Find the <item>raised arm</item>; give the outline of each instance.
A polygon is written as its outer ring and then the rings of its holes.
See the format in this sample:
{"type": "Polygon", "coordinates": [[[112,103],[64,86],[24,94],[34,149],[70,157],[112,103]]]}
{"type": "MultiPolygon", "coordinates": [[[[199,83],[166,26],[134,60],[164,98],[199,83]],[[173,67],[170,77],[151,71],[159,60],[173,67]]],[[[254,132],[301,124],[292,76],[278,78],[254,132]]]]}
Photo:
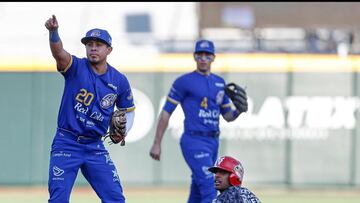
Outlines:
{"type": "Polygon", "coordinates": [[[57,70],[60,72],[66,71],[66,67],[67,69],[71,60],[71,56],[68,52],[63,49],[63,45],[58,33],[58,28],[59,26],[55,15],[52,15],[52,18],[50,18],[46,21],[45,26],[49,31],[49,38],[50,48],[53,56],[56,61],[57,65],[57,70]]]}
{"type": "Polygon", "coordinates": [[[154,137],[154,142],[150,151],[150,156],[155,160],[160,160],[161,150],[161,142],[165,131],[168,125],[168,124],[171,114],[164,110],[162,110],[161,114],[160,114],[156,130],[155,139],[154,137]]]}

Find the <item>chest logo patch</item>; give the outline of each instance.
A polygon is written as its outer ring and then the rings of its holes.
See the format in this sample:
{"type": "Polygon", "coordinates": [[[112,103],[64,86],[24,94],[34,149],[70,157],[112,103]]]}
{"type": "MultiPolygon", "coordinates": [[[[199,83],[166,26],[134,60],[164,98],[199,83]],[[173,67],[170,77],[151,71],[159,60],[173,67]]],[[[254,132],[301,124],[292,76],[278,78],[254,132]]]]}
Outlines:
{"type": "Polygon", "coordinates": [[[117,97],[117,95],[115,94],[110,93],[103,97],[100,103],[100,106],[104,109],[106,109],[112,106],[113,106],[114,103],[117,97]]]}

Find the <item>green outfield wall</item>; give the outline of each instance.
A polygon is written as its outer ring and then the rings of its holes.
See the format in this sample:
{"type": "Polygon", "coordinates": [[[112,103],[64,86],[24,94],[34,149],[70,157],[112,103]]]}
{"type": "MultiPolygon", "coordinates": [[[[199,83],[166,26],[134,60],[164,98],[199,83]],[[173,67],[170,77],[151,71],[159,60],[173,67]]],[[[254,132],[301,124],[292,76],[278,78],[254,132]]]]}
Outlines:
{"type": "MultiPolygon", "coordinates": [[[[253,184],[273,184],[289,186],[331,186],[360,187],[360,119],[359,115],[360,107],[359,72],[352,65],[342,70],[323,67],[314,70],[304,62],[305,69],[290,67],[278,63],[282,68],[278,69],[250,71],[246,69],[236,69],[235,57],[232,67],[215,67],[214,71],[225,78],[226,82],[234,82],[247,88],[249,99],[249,111],[231,124],[221,120],[222,135],[219,155],[232,155],[242,160],[245,170],[245,182],[253,184]]],[[[20,68],[15,71],[2,67],[0,74],[0,90],[1,94],[0,117],[1,132],[0,147],[0,185],[43,185],[47,184],[49,158],[51,143],[56,129],[57,115],[64,86],[64,78],[56,71],[26,71],[20,68]]],[[[180,105],[174,112],[163,140],[161,162],[156,162],[150,158],[149,151],[153,141],[157,117],[163,101],[174,79],[192,68],[166,71],[162,66],[161,70],[147,71],[124,71],[134,90],[136,113],[134,125],[128,137],[128,141],[125,147],[117,145],[106,145],[117,168],[120,178],[124,184],[141,185],[182,185],[190,183],[190,172],[183,160],[179,145],[179,136],[181,135],[183,114],[180,105]]],[[[79,171],[77,184],[87,184],[79,171]]],[[[316,59],[312,59],[312,65],[316,67],[316,59]]],[[[257,66],[256,61],[251,62],[257,66]]]]}

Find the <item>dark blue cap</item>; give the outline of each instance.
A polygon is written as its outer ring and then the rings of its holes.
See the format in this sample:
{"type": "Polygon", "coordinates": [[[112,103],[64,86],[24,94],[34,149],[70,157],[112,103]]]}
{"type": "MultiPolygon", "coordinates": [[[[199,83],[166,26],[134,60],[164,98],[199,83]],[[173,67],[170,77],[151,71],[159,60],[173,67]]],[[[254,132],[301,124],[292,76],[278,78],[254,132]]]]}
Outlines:
{"type": "Polygon", "coordinates": [[[110,35],[106,30],[95,28],[96,29],[92,29],[87,32],[85,37],[82,38],[81,41],[84,45],[85,44],[89,41],[92,40],[100,41],[106,44],[111,47],[112,39],[110,35]]]}
{"type": "Polygon", "coordinates": [[[198,42],[197,40],[195,47],[195,52],[193,53],[202,52],[207,52],[213,54],[215,54],[215,50],[214,43],[212,41],[206,40],[199,40],[198,42]]]}

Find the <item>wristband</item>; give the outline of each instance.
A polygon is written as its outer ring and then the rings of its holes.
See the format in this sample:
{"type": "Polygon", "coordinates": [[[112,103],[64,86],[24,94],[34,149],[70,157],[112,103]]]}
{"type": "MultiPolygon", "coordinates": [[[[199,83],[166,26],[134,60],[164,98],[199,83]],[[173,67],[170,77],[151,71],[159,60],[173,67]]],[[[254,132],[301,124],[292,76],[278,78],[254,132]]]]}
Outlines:
{"type": "Polygon", "coordinates": [[[49,31],[49,38],[50,42],[51,42],[55,43],[60,41],[60,39],[57,29],[53,31],[49,31]]]}

